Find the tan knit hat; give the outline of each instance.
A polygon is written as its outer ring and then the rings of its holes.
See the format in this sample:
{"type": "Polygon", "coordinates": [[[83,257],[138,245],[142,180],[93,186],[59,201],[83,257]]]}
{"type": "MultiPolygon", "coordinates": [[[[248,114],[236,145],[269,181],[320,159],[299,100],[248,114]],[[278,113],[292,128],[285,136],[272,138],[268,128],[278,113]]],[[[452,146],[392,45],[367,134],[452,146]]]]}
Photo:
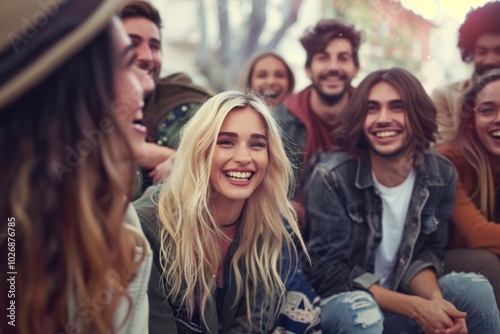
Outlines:
{"type": "Polygon", "coordinates": [[[125,1],[121,0],[11,0],[2,2],[2,8],[0,12],[0,110],[44,79],[83,47],[109,23],[112,16],[125,1]]]}

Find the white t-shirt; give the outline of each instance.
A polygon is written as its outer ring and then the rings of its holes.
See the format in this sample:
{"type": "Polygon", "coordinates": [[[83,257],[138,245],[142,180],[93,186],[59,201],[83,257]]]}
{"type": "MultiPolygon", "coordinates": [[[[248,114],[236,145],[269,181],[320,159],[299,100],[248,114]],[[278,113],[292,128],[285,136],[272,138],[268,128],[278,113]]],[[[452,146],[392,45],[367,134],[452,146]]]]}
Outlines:
{"type": "Polygon", "coordinates": [[[379,190],[382,203],[382,240],[376,251],[375,258],[375,274],[381,278],[380,284],[384,286],[389,276],[394,269],[398,249],[401,243],[405,221],[415,181],[415,172],[413,168],[404,182],[397,186],[393,187],[388,187],[384,186],[378,182],[372,171],[375,188],[379,190]]]}

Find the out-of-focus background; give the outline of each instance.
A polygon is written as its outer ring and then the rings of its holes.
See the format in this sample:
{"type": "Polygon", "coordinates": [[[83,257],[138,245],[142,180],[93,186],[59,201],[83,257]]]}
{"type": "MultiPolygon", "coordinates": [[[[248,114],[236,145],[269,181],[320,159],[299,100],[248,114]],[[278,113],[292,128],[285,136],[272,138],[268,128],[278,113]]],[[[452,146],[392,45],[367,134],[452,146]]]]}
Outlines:
{"type": "Polygon", "coordinates": [[[310,83],[304,72],[305,52],[300,44],[299,39],[305,29],[314,25],[319,19],[339,17],[355,25],[357,29],[363,31],[364,39],[360,51],[361,72],[353,82],[354,86],[371,71],[394,66],[401,66],[411,71],[420,79],[429,94],[437,87],[469,77],[473,67],[461,61],[457,45],[457,32],[468,11],[484,4],[487,0],[150,0],[160,11],[164,25],[162,31],[163,55],[162,76],[175,72],[184,72],[191,76],[194,82],[216,91],[234,88],[245,61],[257,50],[271,49],[283,56],[293,69],[297,81],[295,91],[299,91],[310,83]]]}

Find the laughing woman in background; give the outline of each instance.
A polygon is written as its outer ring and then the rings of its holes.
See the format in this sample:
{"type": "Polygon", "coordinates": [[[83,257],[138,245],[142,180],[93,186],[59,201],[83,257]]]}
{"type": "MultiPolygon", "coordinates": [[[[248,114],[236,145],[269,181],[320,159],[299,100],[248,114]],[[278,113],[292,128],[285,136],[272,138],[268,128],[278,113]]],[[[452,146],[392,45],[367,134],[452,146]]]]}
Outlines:
{"type": "Polygon", "coordinates": [[[459,177],[457,184],[457,193],[454,210],[451,217],[449,248],[445,254],[445,268],[446,272],[455,271],[479,272],[484,275],[490,282],[494,289],[497,305],[500,305],[500,151],[500,69],[491,71],[479,78],[477,82],[465,96],[459,128],[460,135],[451,143],[439,145],[435,148],[448,157],[456,166],[459,177]]]}

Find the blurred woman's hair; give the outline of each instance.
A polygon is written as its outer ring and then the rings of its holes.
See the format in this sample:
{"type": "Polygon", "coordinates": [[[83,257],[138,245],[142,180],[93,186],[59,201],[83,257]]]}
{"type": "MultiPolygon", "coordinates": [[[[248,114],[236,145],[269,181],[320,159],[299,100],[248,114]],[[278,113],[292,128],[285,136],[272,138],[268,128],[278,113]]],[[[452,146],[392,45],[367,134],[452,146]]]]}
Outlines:
{"type": "MultiPolygon", "coordinates": [[[[127,141],[119,130],[112,107],[114,102],[114,69],[116,65],[112,26],[108,25],[102,32],[34,88],[0,111],[0,172],[2,188],[0,195],[0,211],[3,218],[1,234],[8,235],[7,217],[15,218],[16,327],[7,326],[7,321],[2,321],[2,332],[37,333],[106,333],[115,332],[113,317],[121,298],[128,298],[127,286],[138,270],[139,264],[134,261],[135,246],[138,239],[137,234],[124,226],[124,215],[127,203],[125,194],[131,192],[133,184],[124,182],[124,171],[132,181],[133,165],[125,165],[119,152],[130,151],[127,141]]],[[[0,246],[1,261],[6,261],[10,243],[3,241],[0,246]]],[[[4,311],[8,302],[4,294],[0,299],[4,311]]]]}

